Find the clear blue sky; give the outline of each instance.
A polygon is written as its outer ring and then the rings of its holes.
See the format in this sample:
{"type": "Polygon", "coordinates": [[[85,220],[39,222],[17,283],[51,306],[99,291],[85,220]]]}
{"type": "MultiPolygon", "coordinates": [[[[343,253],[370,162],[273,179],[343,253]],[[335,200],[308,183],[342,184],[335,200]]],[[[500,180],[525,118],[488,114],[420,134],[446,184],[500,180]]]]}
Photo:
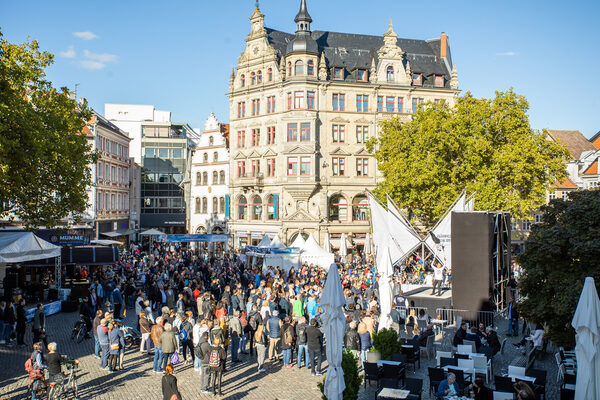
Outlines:
{"type": "MultiPolygon", "coordinates": [[[[5,38],[12,42],[23,42],[29,36],[40,41],[42,48],[56,54],[55,64],[47,71],[55,86],[67,86],[72,89],[79,83],[78,95],[85,97],[95,109],[102,113],[105,103],[154,104],[157,108],[172,111],[174,120],[200,127],[211,110],[222,121],[228,121],[227,89],[230,72],[243,48],[250,27],[248,19],[254,8],[254,0],[93,1],[37,0],[3,0],[0,6],[0,26],[5,38]]],[[[309,11],[313,18],[313,29],[380,35],[386,31],[389,17],[393,18],[395,31],[402,37],[420,39],[435,38],[443,31],[449,35],[453,60],[457,66],[461,89],[480,97],[493,97],[495,90],[505,90],[511,87],[528,98],[533,128],[578,129],[588,138],[600,129],[600,75],[596,69],[600,67],[600,1],[587,0],[569,3],[550,0],[464,1],[435,1],[411,3],[404,1],[308,0],[309,11]]],[[[301,0],[262,0],[260,4],[268,27],[292,32],[296,29],[293,20],[301,0]]]]}

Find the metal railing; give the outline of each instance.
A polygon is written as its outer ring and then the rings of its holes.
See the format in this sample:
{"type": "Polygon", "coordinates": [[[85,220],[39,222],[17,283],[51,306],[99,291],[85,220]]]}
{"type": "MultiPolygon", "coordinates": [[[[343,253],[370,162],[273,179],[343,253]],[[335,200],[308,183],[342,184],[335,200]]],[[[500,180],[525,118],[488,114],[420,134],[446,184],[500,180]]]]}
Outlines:
{"type": "Polygon", "coordinates": [[[461,310],[455,309],[450,309],[438,308],[436,310],[435,317],[447,321],[446,325],[455,325],[459,316],[461,321],[477,326],[482,321],[486,326],[494,326],[496,313],[492,311],[461,310]]]}

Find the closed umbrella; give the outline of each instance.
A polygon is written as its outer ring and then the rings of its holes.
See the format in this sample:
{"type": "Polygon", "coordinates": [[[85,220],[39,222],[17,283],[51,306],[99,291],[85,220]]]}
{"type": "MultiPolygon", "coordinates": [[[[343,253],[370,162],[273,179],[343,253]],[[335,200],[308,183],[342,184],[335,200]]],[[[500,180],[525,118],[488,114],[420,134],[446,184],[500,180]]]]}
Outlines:
{"type": "Polygon", "coordinates": [[[594,399],[600,399],[600,302],[593,278],[587,277],[571,324],[576,331],[576,344],[577,372],[575,396],[575,400],[594,399]]]}
{"type": "Polygon", "coordinates": [[[372,252],[372,241],[370,233],[367,233],[366,236],[365,240],[364,251],[366,256],[370,256],[372,252]]]}
{"type": "Polygon", "coordinates": [[[347,261],[345,259],[347,255],[347,247],[346,234],[344,233],[342,233],[340,239],[340,243],[339,254],[343,262],[347,261]]]}
{"type": "Polygon", "coordinates": [[[330,240],[328,232],[325,236],[324,249],[326,251],[329,253],[331,252],[331,247],[330,240]]]}
{"type": "Polygon", "coordinates": [[[391,280],[393,276],[393,268],[388,245],[381,250],[383,250],[381,255],[378,254],[377,263],[377,269],[379,276],[379,290],[380,316],[378,330],[391,327],[393,321],[391,317],[392,299],[392,284],[391,280]]]}
{"type": "Polygon", "coordinates": [[[345,299],[339,275],[336,264],[332,264],[329,269],[325,285],[321,299],[321,305],[324,309],[324,313],[322,318],[326,340],[326,355],[328,363],[328,370],[326,376],[324,387],[324,392],[328,400],[341,400],[345,386],[343,371],[341,366],[343,350],[343,339],[346,322],[342,307],[345,303],[345,299]]]}

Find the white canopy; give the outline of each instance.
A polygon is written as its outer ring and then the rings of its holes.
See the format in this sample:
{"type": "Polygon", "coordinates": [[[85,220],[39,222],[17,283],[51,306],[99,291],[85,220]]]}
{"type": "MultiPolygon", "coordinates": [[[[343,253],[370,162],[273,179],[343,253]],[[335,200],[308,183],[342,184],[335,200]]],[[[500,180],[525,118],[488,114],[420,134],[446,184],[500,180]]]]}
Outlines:
{"type": "Polygon", "coordinates": [[[300,254],[280,253],[273,254],[264,254],[263,269],[273,268],[278,267],[287,272],[292,268],[298,268],[300,264],[300,254]]]}
{"type": "Polygon", "coordinates": [[[575,396],[575,400],[594,399],[600,399],[600,302],[593,277],[587,277],[571,324],[576,331],[576,344],[577,372],[575,396]]]}
{"type": "Polygon", "coordinates": [[[98,240],[91,240],[90,243],[93,244],[106,245],[104,246],[113,245],[121,245],[124,243],[114,240],[104,240],[100,239],[98,240]]]}
{"type": "Polygon", "coordinates": [[[290,247],[295,248],[301,249],[304,247],[305,243],[305,241],[301,234],[299,233],[296,237],[294,241],[292,243],[290,247]]]}
{"type": "Polygon", "coordinates": [[[270,248],[273,249],[281,249],[286,248],[285,246],[280,239],[278,235],[274,235],[276,236],[271,240],[270,244],[270,248]]]}
{"type": "Polygon", "coordinates": [[[334,255],[324,250],[317,242],[311,234],[306,241],[304,246],[301,251],[301,263],[315,264],[324,269],[329,269],[330,265],[334,263],[334,255]]]}
{"type": "MultiPolygon", "coordinates": [[[[411,252],[421,244],[421,238],[412,225],[404,216],[388,194],[387,198],[388,214],[388,224],[392,240],[401,251],[402,258],[406,257],[411,252]]],[[[392,264],[400,260],[392,259],[392,264]]],[[[387,247],[392,248],[391,244],[387,247]]]]}
{"type": "Polygon", "coordinates": [[[270,248],[271,242],[271,241],[268,235],[265,234],[265,235],[257,247],[262,248],[270,248]]]}
{"type": "Polygon", "coordinates": [[[164,232],[162,232],[156,229],[150,229],[140,233],[140,235],[144,235],[157,236],[164,235],[164,232]]]}
{"type": "Polygon", "coordinates": [[[60,256],[61,252],[61,247],[52,244],[38,237],[31,232],[0,232],[0,263],[16,263],[56,257],[60,256]]]}

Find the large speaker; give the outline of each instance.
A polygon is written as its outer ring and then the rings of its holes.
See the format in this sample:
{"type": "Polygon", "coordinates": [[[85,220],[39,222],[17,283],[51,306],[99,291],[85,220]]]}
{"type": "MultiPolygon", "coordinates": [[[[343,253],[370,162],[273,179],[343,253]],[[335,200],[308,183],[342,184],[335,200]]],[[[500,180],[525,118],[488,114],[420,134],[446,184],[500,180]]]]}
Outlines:
{"type": "Polygon", "coordinates": [[[453,305],[454,309],[471,310],[494,311],[505,309],[507,300],[507,287],[511,262],[510,247],[510,214],[501,212],[452,212],[451,222],[452,282],[452,293],[453,305]]]}

